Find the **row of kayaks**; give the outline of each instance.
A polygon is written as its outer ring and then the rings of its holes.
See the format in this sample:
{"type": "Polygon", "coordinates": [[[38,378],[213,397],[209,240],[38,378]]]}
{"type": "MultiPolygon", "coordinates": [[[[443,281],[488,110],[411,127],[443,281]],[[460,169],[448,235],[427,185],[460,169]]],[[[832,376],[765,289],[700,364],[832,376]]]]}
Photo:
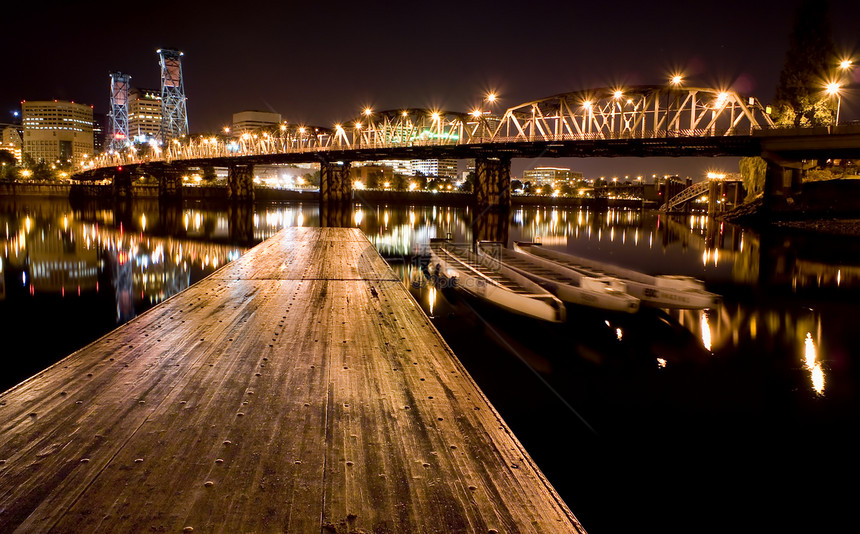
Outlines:
{"type": "Polygon", "coordinates": [[[565,303],[624,313],[635,313],[642,306],[659,308],[702,309],[715,307],[719,302],[719,295],[706,291],[702,282],[687,276],[662,275],[654,276],[545,248],[538,243],[516,242],[512,250],[494,242],[481,242],[476,246],[457,244],[445,239],[431,239],[429,271],[431,275],[448,279],[458,288],[480,299],[512,312],[551,322],[564,322],[566,317],[565,303]]]}

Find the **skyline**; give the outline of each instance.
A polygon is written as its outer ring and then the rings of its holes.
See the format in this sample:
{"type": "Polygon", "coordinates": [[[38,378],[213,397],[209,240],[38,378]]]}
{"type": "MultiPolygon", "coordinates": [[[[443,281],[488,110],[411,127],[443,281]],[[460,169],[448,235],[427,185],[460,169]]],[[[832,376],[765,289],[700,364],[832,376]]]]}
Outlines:
{"type": "MultiPolygon", "coordinates": [[[[688,84],[722,86],[771,102],[787,47],[796,5],[770,1],[751,4],[729,0],[703,14],[668,2],[636,3],[619,1],[610,9],[560,2],[544,2],[524,8],[505,2],[435,3],[433,10],[376,2],[289,6],[274,5],[239,11],[229,2],[208,2],[205,9],[191,5],[173,6],[154,17],[139,6],[47,0],[38,11],[22,3],[4,8],[13,22],[4,30],[9,40],[27,45],[7,57],[7,72],[13,74],[0,85],[0,105],[12,109],[22,100],[63,99],[90,104],[98,114],[108,110],[110,71],[129,73],[133,87],[159,87],[158,48],[181,49],[191,133],[215,132],[231,122],[232,114],[247,109],[276,111],[288,122],[328,126],[357,116],[366,105],[378,110],[423,107],[469,112],[491,91],[499,95],[494,110],[499,113],[523,102],[565,92],[598,87],[665,83],[673,72],[683,72],[688,84]],[[33,27],[20,22],[37,19],[42,40],[32,38],[33,27]],[[74,61],[59,45],[74,42],[74,61]],[[121,40],[122,46],[110,46],[111,39],[121,40]],[[125,27],[115,21],[130,20],[125,27]]],[[[561,164],[589,174],[685,174],[696,177],[712,166],[734,173],[736,158],[676,159],[589,158],[577,160],[538,159],[514,162],[514,174],[535,166],[561,164]]],[[[849,27],[860,13],[860,6],[846,0],[829,1],[833,39],[839,54],[855,58],[857,43],[849,27]]],[[[841,120],[858,120],[860,95],[847,90],[841,103],[841,120]]],[[[859,83],[860,70],[854,70],[852,84],[859,83]]]]}

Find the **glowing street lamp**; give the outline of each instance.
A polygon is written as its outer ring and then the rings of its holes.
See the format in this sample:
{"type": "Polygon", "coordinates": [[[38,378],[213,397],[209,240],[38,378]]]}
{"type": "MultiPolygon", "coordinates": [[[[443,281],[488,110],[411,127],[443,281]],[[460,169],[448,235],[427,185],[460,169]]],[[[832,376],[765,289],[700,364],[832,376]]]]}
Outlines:
{"type": "Polygon", "coordinates": [[[683,76],[680,74],[675,74],[671,77],[670,82],[671,84],[676,87],[680,85],[681,84],[683,80],[683,76]]]}

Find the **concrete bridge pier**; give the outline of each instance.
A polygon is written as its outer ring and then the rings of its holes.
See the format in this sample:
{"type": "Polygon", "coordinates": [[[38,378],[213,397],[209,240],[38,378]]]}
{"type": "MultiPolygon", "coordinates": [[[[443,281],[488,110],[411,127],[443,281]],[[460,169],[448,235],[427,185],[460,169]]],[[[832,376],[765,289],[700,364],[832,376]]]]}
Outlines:
{"type": "Polygon", "coordinates": [[[181,200],[182,196],[182,176],[184,169],[171,165],[162,165],[157,173],[159,188],[159,199],[172,201],[177,200],[181,200]]]}
{"type": "Polygon", "coordinates": [[[112,194],[115,199],[132,199],[132,175],[131,171],[120,166],[114,171],[111,182],[112,184],[112,194]]]}
{"type": "Polygon", "coordinates": [[[247,164],[233,164],[228,167],[227,188],[227,194],[229,200],[236,201],[254,201],[253,174],[253,165],[247,164]]]}
{"type": "Polygon", "coordinates": [[[766,166],[763,193],[766,207],[788,203],[791,197],[801,192],[802,178],[805,171],[816,166],[817,161],[790,161],[770,153],[766,153],[761,156],[766,161],[766,166]]]}
{"type": "Polygon", "coordinates": [[[510,175],[510,158],[476,158],[475,167],[475,197],[478,212],[487,208],[508,210],[511,206],[510,175]]]}

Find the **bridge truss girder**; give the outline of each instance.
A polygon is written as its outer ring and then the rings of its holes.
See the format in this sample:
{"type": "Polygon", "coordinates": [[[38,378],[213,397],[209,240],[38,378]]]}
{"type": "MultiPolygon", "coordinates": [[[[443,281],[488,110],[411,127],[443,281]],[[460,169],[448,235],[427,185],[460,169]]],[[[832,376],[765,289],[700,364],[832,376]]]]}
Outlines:
{"type": "Polygon", "coordinates": [[[187,136],[188,128],[186,101],[181,64],[182,51],[170,49],[159,49],[157,52],[160,58],[161,78],[161,94],[162,116],[160,139],[163,145],[175,139],[187,136]]]}
{"type": "MultiPolygon", "coordinates": [[[[183,97],[162,98],[166,122],[174,115],[181,115],[181,128],[163,127],[175,137],[145,156],[146,161],[198,160],[253,156],[260,158],[294,154],[298,157],[307,152],[347,152],[337,157],[368,159],[379,149],[384,149],[397,160],[398,149],[408,152],[407,159],[430,157],[434,147],[450,147],[449,153],[468,158],[506,154],[510,157],[530,157],[535,151],[558,156],[603,155],[718,155],[736,145],[747,147],[754,131],[773,127],[773,123],[760,102],[753,98],[744,98],[734,92],[714,89],[655,86],[637,86],[620,92],[607,88],[566,93],[513,106],[500,116],[415,108],[368,112],[333,128],[283,124],[268,131],[244,132],[237,137],[212,136],[176,139],[178,133],[187,131],[183,97]],[[173,113],[166,108],[181,105],[182,111],[173,113]]],[[[109,155],[89,165],[95,167],[145,162],[130,148],[122,153],[109,155]]],[[[163,89],[165,96],[172,87],[183,93],[178,51],[159,51],[163,58],[175,57],[176,63],[164,77],[171,80],[163,89]]]]}
{"type": "Polygon", "coordinates": [[[110,96],[110,110],[108,118],[108,140],[106,149],[109,151],[117,152],[125,148],[130,145],[129,132],[129,117],[128,102],[131,76],[120,72],[114,72],[110,74],[111,83],[110,96]]]}
{"type": "Polygon", "coordinates": [[[562,94],[522,104],[507,110],[493,133],[493,139],[511,141],[551,141],[612,139],[748,135],[757,129],[774,127],[773,123],[760,102],[753,98],[745,99],[733,91],[723,91],[706,88],[677,88],[661,86],[639,86],[622,91],[606,88],[562,94]]]}

